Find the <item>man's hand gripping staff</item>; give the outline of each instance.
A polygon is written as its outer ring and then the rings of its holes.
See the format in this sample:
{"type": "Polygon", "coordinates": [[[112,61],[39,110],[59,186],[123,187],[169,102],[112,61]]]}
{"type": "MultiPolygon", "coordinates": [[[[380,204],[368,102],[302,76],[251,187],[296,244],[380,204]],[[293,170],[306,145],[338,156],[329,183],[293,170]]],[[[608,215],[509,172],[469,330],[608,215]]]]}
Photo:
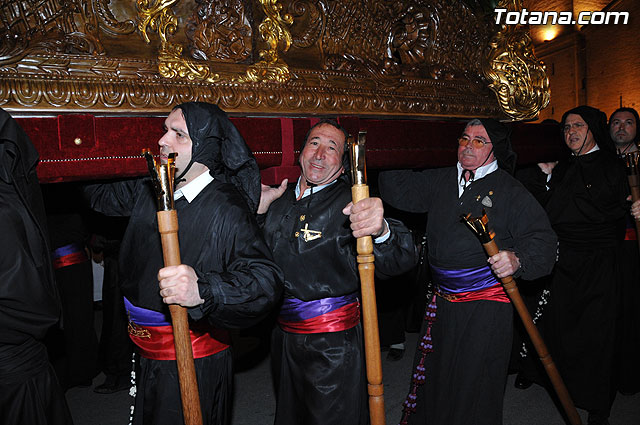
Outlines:
{"type": "MultiPolygon", "coordinates": [[[[175,153],[169,154],[167,164],[156,164],[149,150],[145,148],[142,152],[147,162],[157,199],[157,210],[158,228],[161,238],[164,262],[165,266],[177,266],[181,264],[179,245],[177,212],[174,208],[174,170],[175,153]]],[[[186,308],[176,304],[169,305],[172,322],[177,365],[184,419],[186,425],[203,425],[202,416],[189,330],[187,312],[186,308]]]]}
{"type": "MultiPolygon", "coordinates": [[[[500,280],[506,292],[517,311],[538,354],[539,358],[543,365],[569,420],[572,425],[582,425],[581,419],[576,409],[565,385],[537,328],[534,323],[528,310],[511,275],[500,277],[500,280]]],[[[461,217],[461,221],[467,225],[479,239],[488,255],[493,258],[500,251],[494,239],[495,233],[489,230],[488,222],[488,218],[484,210],[482,217],[473,218],[470,214],[461,217]]]]}

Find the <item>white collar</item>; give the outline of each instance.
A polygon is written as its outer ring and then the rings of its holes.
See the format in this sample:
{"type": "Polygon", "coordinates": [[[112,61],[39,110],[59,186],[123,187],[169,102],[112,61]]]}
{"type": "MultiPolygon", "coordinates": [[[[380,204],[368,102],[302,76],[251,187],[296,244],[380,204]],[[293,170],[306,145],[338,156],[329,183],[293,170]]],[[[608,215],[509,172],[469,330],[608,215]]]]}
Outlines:
{"type": "MultiPolygon", "coordinates": [[[[590,150],[584,154],[580,155],[580,156],[589,154],[596,151],[600,150],[599,146],[596,143],[595,146],[590,150]]],[[[574,156],[578,156],[574,153],[573,154],[574,156]]]]}
{"type": "Polygon", "coordinates": [[[497,170],[498,166],[497,160],[495,160],[490,163],[486,165],[477,168],[474,172],[474,179],[466,182],[464,180],[462,177],[463,168],[459,162],[457,164],[457,176],[459,196],[460,197],[464,191],[465,188],[472,182],[480,179],[497,170]]]}
{"type": "Polygon", "coordinates": [[[209,172],[209,170],[207,170],[201,174],[190,182],[174,192],[174,200],[177,200],[184,196],[184,197],[190,204],[195,198],[205,187],[211,183],[214,179],[209,172]]]}
{"type": "MultiPolygon", "coordinates": [[[[321,190],[337,182],[338,178],[336,178],[336,179],[329,183],[322,185],[314,186],[312,191],[316,192],[321,190]]],[[[300,187],[302,176],[300,176],[296,185],[295,190],[295,195],[296,199],[298,199],[300,194],[300,187]]],[[[310,195],[311,193],[311,188],[307,188],[300,199],[304,198],[310,195]]]]}

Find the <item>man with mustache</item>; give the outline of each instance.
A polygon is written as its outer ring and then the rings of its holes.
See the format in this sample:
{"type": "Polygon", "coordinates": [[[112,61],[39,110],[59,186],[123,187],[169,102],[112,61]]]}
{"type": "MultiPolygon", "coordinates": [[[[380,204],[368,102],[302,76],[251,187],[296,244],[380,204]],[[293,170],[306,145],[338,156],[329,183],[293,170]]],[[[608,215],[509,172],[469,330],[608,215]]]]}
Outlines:
{"type": "Polygon", "coordinates": [[[420,342],[401,424],[432,425],[502,425],[504,391],[512,342],[513,306],[498,279],[511,275],[530,280],[546,275],[551,271],[555,257],[556,237],[542,208],[529,192],[512,176],[516,158],[511,148],[508,128],[496,120],[483,118],[469,121],[458,141],[457,166],[419,171],[402,170],[383,172],[380,176],[380,189],[383,199],[398,209],[414,213],[427,213],[427,228],[428,258],[436,294],[430,301],[423,337],[420,342]],[[476,236],[460,219],[461,215],[481,216],[485,210],[491,227],[501,252],[489,258],[476,236]]]}
{"type": "Polygon", "coordinates": [[[286,180],[277,188],[264,187],[258,212],[263,214],[265,238],[285,276],[284,299],[272,337],[272,368],[277,396],[275,425],[363,425],[368,423],[367,396],[364,362],[362,327],[360,321],[359,280],[356,259],[356,238],[371,235],[374,239],[375,270],[378,277],[400,274],[414,266],[417,260],[413,239],[408,229],[398,221],[383,218],[384,212],[380,198],[369,198],[352,205],[349,179],[345,173],[350,169],[346,151],[347,132],[334,120],[321,120],[309,130],[299,158],[301,176],[295,184],[286,186],[286,180]]]}
{"type": "Polygon", "coordinates": [[[638,144],[640,140],[640,136],[637,131],[637,126],[639,119],[638,113],[634,108],[622,107],[612,113],[609,120],[609,131],[617,149],[618,153],[623,154],[638,151],[638,144]]]}

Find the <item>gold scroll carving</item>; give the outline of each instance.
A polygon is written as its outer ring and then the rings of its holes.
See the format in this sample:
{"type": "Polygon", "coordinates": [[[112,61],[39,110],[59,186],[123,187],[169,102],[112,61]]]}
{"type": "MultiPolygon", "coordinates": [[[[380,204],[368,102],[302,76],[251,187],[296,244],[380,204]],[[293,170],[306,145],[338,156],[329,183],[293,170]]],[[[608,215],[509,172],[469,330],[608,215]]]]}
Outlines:
{"type": "Polygon", "coordinates": [[[530,46],[500,31],[486,12],[477,8],[475,1],[405,0],[386,2],[371,0],[135,0],[0,0],[0,107],[22,112],[81,111],[112,113],[157,113],[186,100],[211,101],[231,112],[266,114],[335,114],[413,116],[508,116],[518,119],[533,117],[544,103],[532,103],[531,87],[539,83],[509,74],[506,94],[496,99],[494,75],[506,75],[508,66],[482,68],[488,51],[496,57],[487,63],[512,61],[509,66],[523,71],[525,66],[513,65],[512,56],[494,52],[510,50],[532,71],[530,46]],[[529,104],[528,113],[515,116],[510,111],[520,109],[529,104]]]}
{"type": "MultiPolygon", "coordinates": [[[[539,111],[547,106],[550,100],[549,80],[546,74],[544,64],[536,58],[533,52],[531,39],[528,30],[520,25],[503,25],[490,41],[490,50],[483,64],[483,73],[489,81],[489,88],[494,92],[503,111],[514,120],[525,120],[535,118],[539,111]]],[[[501,0],[499,6],[511,11],[520,10],[522,6],[520,0],[501,0]]]]}

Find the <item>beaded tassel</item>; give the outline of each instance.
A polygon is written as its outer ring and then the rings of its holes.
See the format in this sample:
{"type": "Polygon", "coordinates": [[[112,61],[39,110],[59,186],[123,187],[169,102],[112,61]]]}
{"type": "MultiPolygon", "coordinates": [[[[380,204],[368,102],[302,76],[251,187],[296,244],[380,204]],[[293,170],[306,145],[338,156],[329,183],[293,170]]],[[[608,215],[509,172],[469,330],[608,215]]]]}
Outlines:
{"type": "Polygon", "coordinates": [[[433,295],[432,299],[427,307],[425,315],[426,327],[426,331],[422,338],[418,347],[422,354],[418,363],[412,376],[411,390],[403,404],[403,415],[399,425],[407,425],[409,416],[416,411],[417,397],[417,392],[418,386],[423,385],[426,380],[425,358],[427,354],[433,352],[432,336],[431,335],[432,326],[436,319],[436,312],[437,308],[436,301],[436,295],[433,295]]]}
{"type": "Polygon", "coordinates": [[[131,381],[131,386],[129,392],[129,396],[133,397],[132,404],[130,407],[129,425],[132,425],[134,412],[136,392],[137,392],[136,381],[136,355],[134,352],[132,355],[132,362],[131,381]]]}

